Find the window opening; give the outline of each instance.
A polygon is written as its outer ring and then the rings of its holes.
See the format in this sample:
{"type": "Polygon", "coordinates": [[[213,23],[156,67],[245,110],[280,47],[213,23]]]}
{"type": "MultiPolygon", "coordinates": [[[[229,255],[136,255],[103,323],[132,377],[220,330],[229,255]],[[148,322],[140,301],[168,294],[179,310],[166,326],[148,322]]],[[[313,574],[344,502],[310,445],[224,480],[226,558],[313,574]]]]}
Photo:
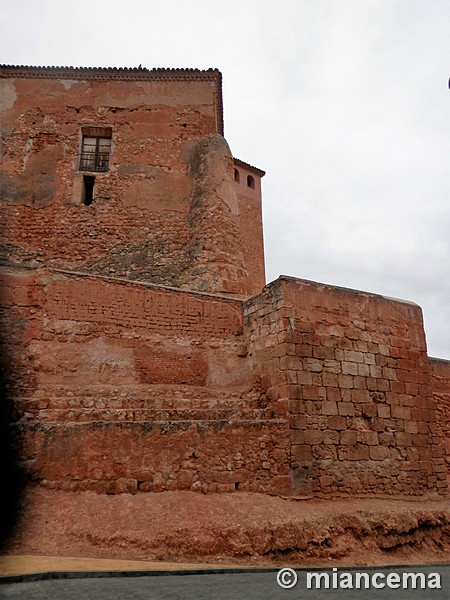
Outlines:
{"type": "Polygon", "coordinates": [[[239,169],[234,169],[234,179],[236,183],[239,183],[240,181],[240,174],[238,170],[239,169]]]}
{"type": "Polygon", "coordinates": [[[93,192],[94,188],[95,178],[94,176],[89,176],[85,175],[84,177],[83,175],[84,187],[84,204],[88,206],[92,204],[94,198],[93,197],[93,192]]]}
{"type": "Polygon", "coordinates": [[[247,177],[247,186],[251,188],[251,189],[255,189],[255,180],[253,176],[249,175],[247,177]]]}
{"type": "Polygon", "coordinates": [[[100,172],[107,172],[109,168],[109,163],[111,148],[111,128],[101,127],[84,127],[82,130],[83,135],[81,152],[79,166],[79,171],[100,172]]]}

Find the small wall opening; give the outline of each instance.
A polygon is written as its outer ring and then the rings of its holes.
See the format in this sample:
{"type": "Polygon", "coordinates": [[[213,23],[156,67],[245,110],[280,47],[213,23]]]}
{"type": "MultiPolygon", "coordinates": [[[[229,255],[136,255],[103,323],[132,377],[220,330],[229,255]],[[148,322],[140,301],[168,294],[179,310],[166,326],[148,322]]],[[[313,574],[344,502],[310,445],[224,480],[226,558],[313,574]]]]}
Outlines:
{"type": "Polygon", "coordinates": [[[251,188],[251,189],[255,189],[255,180],[253,176],[252,175],[248,175],[247,178],[247,186],[251,188]]]}
{"type": "Polygon", "coordinates": [[[240,183],[240,174],[238,169],[234,169],[234,179],[236,183],[240,183]]]}
{"type": "Polygon", "coordinates": [[[95,176],[89,176],[83,176],[84,190],[83,199],[84,197],[84,204],[88,206],[92,204],[94,197],[93,198],[95,180],[95,176]]]}

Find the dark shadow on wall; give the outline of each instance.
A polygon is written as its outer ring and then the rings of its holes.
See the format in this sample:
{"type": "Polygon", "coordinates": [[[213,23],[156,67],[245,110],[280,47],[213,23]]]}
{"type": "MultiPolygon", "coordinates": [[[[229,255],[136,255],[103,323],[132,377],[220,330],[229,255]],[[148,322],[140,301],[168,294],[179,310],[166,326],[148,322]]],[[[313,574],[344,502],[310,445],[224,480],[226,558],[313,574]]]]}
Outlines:
{"type": "Polygon", "coordinates": [[[5,323],[1,321],[0,326],[1,331],[0,348],[0,458],[1,503],[2,507],[0,518],[0,552],[4,551],[8,541],[14,532],[19,519],[21,498],[24,490],[24,482],[18,460],[18,453],[12,430],[12,424],[14,420],[14,406],[9,390],[8,382],[10,377],[8,358],[5,349],[5,323]]]}

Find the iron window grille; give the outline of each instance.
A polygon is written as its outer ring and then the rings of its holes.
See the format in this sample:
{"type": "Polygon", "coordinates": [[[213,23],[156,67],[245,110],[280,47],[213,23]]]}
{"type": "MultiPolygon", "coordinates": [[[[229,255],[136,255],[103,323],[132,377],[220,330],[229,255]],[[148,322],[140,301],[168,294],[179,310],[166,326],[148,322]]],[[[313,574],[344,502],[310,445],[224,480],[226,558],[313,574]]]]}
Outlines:
{"type": "Polygon", "coordinates": [[[79,157],[79,170],[90,172],[107,172],[109,168],[110,155],[111,149],[111,130],[108,128],[103,129],[99,128],[87,128],[83,132],[83,136],[81,153],[79,157]]]}

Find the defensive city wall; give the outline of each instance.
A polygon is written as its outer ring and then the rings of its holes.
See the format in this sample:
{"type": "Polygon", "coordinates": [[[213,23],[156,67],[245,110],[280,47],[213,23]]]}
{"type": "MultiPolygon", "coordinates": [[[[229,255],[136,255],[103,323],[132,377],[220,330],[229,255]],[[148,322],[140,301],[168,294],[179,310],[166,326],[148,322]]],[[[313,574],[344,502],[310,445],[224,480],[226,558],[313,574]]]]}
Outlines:
{"type": "Polygon", "coordinates": [[[208,492],[243,490],[298,497],[335,496],[420,497],[446,495],[450,450],[450,362],[428,358],[421,309],[412,303],[284,276],[265,286],[261,209],[261,178],[265,172],[233,157],[223,137],[221,78],[219,71],[178,70],[37,68],[4,66],[0,69],[2,133],[0,196],[2,211],[2,341],[14,433],[22,468],[29,480],[56,489],[132,494],[180,489],[208,492]]]}

